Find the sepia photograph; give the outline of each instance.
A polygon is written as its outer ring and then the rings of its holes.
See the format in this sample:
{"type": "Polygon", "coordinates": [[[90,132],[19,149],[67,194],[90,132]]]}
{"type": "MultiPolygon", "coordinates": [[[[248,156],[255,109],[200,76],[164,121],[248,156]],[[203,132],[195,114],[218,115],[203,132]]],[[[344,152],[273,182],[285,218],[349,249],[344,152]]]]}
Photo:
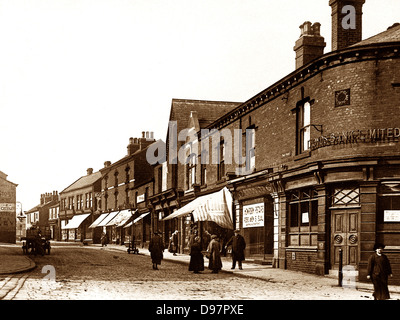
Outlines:
{"type": "Polygon", "coordinates": [[[0,0],[0,301],[96,301],[100,304],[124,300],[123,308],[145,308],[145,316],[205,317],[210,316],[252,316],[268,302],[348,301],[374,304],[373,300],[400,300],[400,1],[394,0],[35,0],[0,0]]]}

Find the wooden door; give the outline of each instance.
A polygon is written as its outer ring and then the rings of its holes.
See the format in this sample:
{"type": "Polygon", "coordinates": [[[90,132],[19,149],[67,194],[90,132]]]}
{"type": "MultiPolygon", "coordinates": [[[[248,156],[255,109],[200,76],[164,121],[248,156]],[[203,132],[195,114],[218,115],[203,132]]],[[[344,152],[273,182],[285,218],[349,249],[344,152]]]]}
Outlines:
{"type": "Polygon", "coordinates": [[[360,212],[356,209],[347,209],[343,210],[331,210],[331,248],[332,252],[331,256],[332,268],[337,269],[339,265],[339,250],[342,249],[343,257],[343,266],[348,265],[352,265],[357,269],[359,258],[359,230],[360,226],[359,220],[360,212]]]}

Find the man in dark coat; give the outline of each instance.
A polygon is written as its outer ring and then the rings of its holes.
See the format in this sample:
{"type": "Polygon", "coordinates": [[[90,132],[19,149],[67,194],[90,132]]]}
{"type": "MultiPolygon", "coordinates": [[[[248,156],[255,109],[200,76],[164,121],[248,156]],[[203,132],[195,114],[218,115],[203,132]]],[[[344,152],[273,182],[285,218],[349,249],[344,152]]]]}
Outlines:
{"type": "Polygon", "coordinates": [[[236,262],[238,262],[239,269],[242,270],[242,263],[245,259],[244,251],[246,247],[246,244],[244,239],[240,234],[240,229],[239,231],[238,229],[234,231],[235,235],[227,242],[226,247],[226,248],[230,245],[232,245],[232,268],[230,269],[235,269],[236,265],[236,262]]]}
{"type": "Polygon", "coordinates": [[[386,255],[385,256],[382,252],[385,246],[382,244],[375,244],[374,249],[375,253],[371,255],[368,261],[367,275],[367,279],[371,279],[374,287],[374,291],[373,295],[375,300],[381,300],[390,299],[390,296],[388,288],[388,276],[392,276],[392,272],[390,263],[386,255]]]}
{"type": "Polygon", "coordinates": [[[161,236],[160,237],[159,232],[156,231],[155,230],[154,235],[150,241],[149,246],[149,252],[150,252],[154,270],[158,270],[157,264],[161,264],[161,261],[163,258],[164,245],[161,236]]]}

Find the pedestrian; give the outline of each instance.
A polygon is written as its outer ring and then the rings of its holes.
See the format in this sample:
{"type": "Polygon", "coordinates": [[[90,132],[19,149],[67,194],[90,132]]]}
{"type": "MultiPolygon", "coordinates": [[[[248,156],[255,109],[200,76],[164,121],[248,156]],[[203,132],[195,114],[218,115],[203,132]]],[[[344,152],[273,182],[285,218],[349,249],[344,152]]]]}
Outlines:
{"type": "Polygon", "coordinates": [[[176,256],[178,245],[178,230],[175,230],[173,234],[172,235],[172,252],[174,256],[176,256]]]}
{"type": "Polygon", "coordinates": [[[211,240],[208,246],[207,251],[209,259],[209,264],[208,268],[213,271],[211,272],[213,273],[217,273],[222,269],[221,252],[221,246],[218,239],[217,235],[211,235],[211,240]]]}
{"type": "Polygon", "coordinates": [[[376,243],[373,248],[375,252],[370,257],[368,261],[367,274],[367,279],[371,279],[374,287],[374,291],[373,295],[375,300],[381,300],[390,299],[390,296],[388,288],[388,276],[392,277],[392,273],[391,266],[389,260],[385,254],[383,254],[384,245],[380,243],[376,243]]]}
{"type": "Polygon", "coordinates": [[[237,229],[234,232],[234,237],[233,235],[226,245],[226,249],[229,245],[232,245],[232,268],[230,269],[235,269],[236,265],[236,262],[238,262],[239,269],[242,270],[242,261],[246,260],[245,259],[245,256],[244,251],[246,247],[246,243],[244,238],[240,235],[240,231],[241,230],[237,229]]]}
{"type": "Polygon", "coordinates": [[[104,232],[102,232],[101,239],[101,243],[102,247],[105,246],[107,246],[108,241],[107,240],[107,234],[104,232]]]}
{"type": "Polygon", "coordinates": [[[204,271],[204,257],[201,251],[201,246],[200,237],[196,236],[191,246],[190,251],[190,256],[189,271],[193,271],[195,273],[199,273],[200,271],[204,271]]]}
{"type": "Polygon", "coordinates": [[[158,231],[155,231],[153,236],[150,241],[149,246],[149,250],[150,252],[154,270],[158,270],[158,265],[161,264],[161,261],[163,258],[164,245],[161,236],[160,236],[158,231]]]}

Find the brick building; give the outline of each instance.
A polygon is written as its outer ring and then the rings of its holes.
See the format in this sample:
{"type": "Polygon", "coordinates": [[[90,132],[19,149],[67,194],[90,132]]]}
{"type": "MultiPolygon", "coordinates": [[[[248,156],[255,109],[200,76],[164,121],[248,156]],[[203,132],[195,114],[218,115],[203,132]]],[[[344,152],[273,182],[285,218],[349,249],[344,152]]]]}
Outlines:
{"type": "Polygon", "coordinates": [[[130,138],[127,148],[127,155],[119,160],[113,163],[105,161],[104,168],[100,169],[101,177],[101,205],[97,214],[97,218],[89,228],[106,232],[109,240],[118,244],[123,244],[131,238],[133,232],[137,234],[137,239],[143,245],[150,240],[150,215],[143,215],[148,212],[147,205],[148,198],[153,192],[153,179],[154,171],[153,167],[146,159],[146,151],[148,146],[155,142],[152,132],[142,132],[142,138],[130,138]],[[124,228],[127,223],[140,217],[143,218],[135,221],[131,228],[124,228]]]}
{"type": "MultiPolygon", "coordinates": [[[[203,168],[199,165],[195,167],[197,176],[203,170],[207,171],[207,183],[199,186],[198,195],[203,195],[226,186],[232,192],[234,205],[233,224],[240,229],[248,244],[245,254],[269,260],[276,267],[319,274],[337,273],[339,253],[343,252],[343,263],[356,271],[360,280],[365,280],[367,261],[376,240],[383,242],[394,269],[394,283],[400,283],[400,148],[399,144],[400,130],[399,106],[400,98],[400,24],[395,24],[376,36],[362,41],[362,7],[364,0],[343,1],[331,0],[332,14],[332,52],[322,54],[325,43],[319,32],[319,24],[307,22],[301,25],[301,36],[295,43],[296,70],[216,120],[204,128],[230,131],[232,136],[239,130],[242,134],[242,154],[246,161],[241,164],[226,161],[221,175],[221,165],[208,164],[203,168]],[[340,22],[343,17],[342,10],[344,5],[352,5],[356,11],[356,29],[343,29],[340,22]]],[[[221,138],[220,147],[226,152],[226,142],[221,138]]]]}
{"type": "Polygon", "coordinates": [[[17,184],[11,182],[7,179],[7,175],[0,171],[0,242],[11,243],[15,243],[16,239],[16,190],[17,184]]]}
{"type": "Polygon", "coordinates": [[[57,191],[46,193],[40,194],[40,203],[26,212],[26,228],[28,229],[34,226],[40,228],[43,232],[50,231],[49,233],[52,237],[52,239],[58,239],[58,238],[55,232],[59,230],[58,225],[58,219],[53,218],[54,207],[59,207],[59,196],[57,191]],[[50,210],[52,215],[50,216],[50,210]]]}
{"type": "MultiPolygon", "coordinates": [[[[155,166],[155,194],[149,198],[152,211],[152,231],[157,230],[162,232],[165,243],[168,243],[170,235],[177,229],[179,232],[179,246],[180,252],[189,252],[189,238],[193,225],[193,219],[189,216],[185,216],[175,219],[162,221],[173,213],[173,212],[201,195],[200,189],[208,184],[208,172],[205,165],[201,165],[198,160],[193,158],[185,164],[179,157],[179,150],[184,150],[185,156],[189,156],[192,152],[190,142],[185,139],[186,135],[197,135],[200,130],[205,128],[223,115],[237,107],[241,103],[237,102],[213,101],[182,99],[172,99],[169,123],[166,141],[166,162],[155,166]],[[185,129],[188,130],[185,135],[185,129]],[[182,133],[182,137],[178,137],[182,133]]],[[[211,224],[203,228],[213,228],[217,226],[211,224]]]]}
{"type": "Polygon", "coordinates": [[[57,237],[65,241],[79,241],[83,242],[86,239],[100,239],[100,234],[97,234],[88,226],[94,221],[98,203],[95,198],[97,193],[100,192],[101,186],[101,173],[98,171],[94,173],[92,168],[87,168],[87,174],[79,178],[70,185],[60,192],[60,202],[59,217],[61,234],[57,237]]]}

